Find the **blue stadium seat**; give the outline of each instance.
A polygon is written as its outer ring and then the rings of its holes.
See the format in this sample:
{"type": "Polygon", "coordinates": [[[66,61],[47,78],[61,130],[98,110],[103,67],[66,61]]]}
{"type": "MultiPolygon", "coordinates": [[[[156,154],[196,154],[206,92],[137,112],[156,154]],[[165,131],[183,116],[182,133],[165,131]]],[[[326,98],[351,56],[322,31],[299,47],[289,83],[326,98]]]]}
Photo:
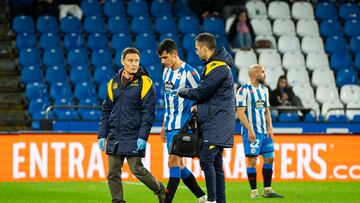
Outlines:
{"type": "Polygon", "coordinates": [[[339,14],[340,17],[345,20],[348,20],[358,18],[356,19],[360,18],[360,9],[358,4],[352,3],[345,3],[340,5],[339,14]]]}
{"type": "Polygon", "coordinates": [[[112,63],[112,59],[111,52],[107,49],[100,49],[98,50],[94,50],[91,55],[91,61],[94,66],[97,67],[111,65],[112,63]]]}
{"type": "Polygon", "coordinates": [[[342,28],[339,22],[336,20],[328,19],[330,20],[322,20],[320,26],[320,32],[321,36],[325,37],[336,36],[342,36],[342,28]]]}
{"type": "Polygon", "coordinates": [[[279,122],[299,122],[300,120],[299,115],[296,113],[281,113],[279,116],[279,122]]]}
{"type": "Polygon", "coordinates": [[[152,82],[158,82],[162,83],[163,68],[161,64],[160,63],[156,63],[158,64],[151,65],[147,67],[145,67],[145,68],[149,74],[151,79],[154,81],[152,82]]]}
{"type": "Polygon", "coordinates": [[[20,51],[19,60],[19,62],[22,67],[27,66],[41,66],[41,61],[39,51],[35,48],[27,48],[29,49],[24,49],[20,51]]]}
{"type": "Polygon", "coordinates": [[[359,19],[355,19],[349,20],[345,22],[344,30],[345,34],[349,37],[355,37],[360,36],[360,17],[359,15],[359,19]]]}
{"type": "Polygon", "coordinates": [[[50,97],[54,100],[56,100],[66,98],[66,99],[73,98],[71,89],[70,84],[66,81],[62,82],[60,82],[52,84],[50,87],[50,97]]]}
{"type": "MultiPolygon", "coordinates": [[[[121,56],[122,52],[121,51],[117,51],[115,55],[115,63],[116,65],[119,69],[123,67],[121,63],[121,56]]],[[[141,63],[141,60],[140,61],[141,63]]]]}
{"type": "Polygon", "coordinates": [[[188,52],[187,57],[187,58],[186,62],[192,66],[194,67],[199,66],[203,65],[202,64],[202,61],[200,60],[198,55],[194,52],[188,52]]]}
{"type": "Polygon", "coordinates": [[[127,12],[130,17],[147,16],[149,16],[149,10],[147,2],[143,0],[129,0],[128,3],[127,12]]]}
{"type": "MultiPolygon", "coordinates": [[[[66,99],[68,98],[60,98],[62,99],[58,99],[54,101],[54,105],[57,106],[72,106],[74,105],[73,100],[72,98],[66,99]]],[[[74,108],[68,108],[59,107],[55,108],[52,111],[57,117],[59,114],[69,110],[74,110],[74,108]]]]}
{"type": "Polygon", "coordinates": [[[225,28],[223,20],[220,18],[212,17],[208,17],[210,18],[205,18],[203,24],[203,28],[205,32],[208,32],[214,34],[225,34],[225,28]]]}
{"type": "Polygon", "coordinates": [[[99,33],[95,33],[90,35],[89,34],[88,40],[88,44],[87,42],[88,48],[90,48],[92,50],[104,49],[108,49],[108,40],[105,34],[99,33]]]}
{"type": "Polygon", "coordinates": [[[151,6],[151,12],[152,16],[156,17],[160,17],[164,16],[171,17],[172,15],[171,5],[168,1],[162,0],[154,0],[156,1],[152,1],[151,6]]]}
{"type": "MultiPolygon", "coordinates": [[[[81,106],[98,106],[99,104],[99,102],[98,102],[96,97],[90,97],[92,98],[88,98],[79,100],[78,105],[81,106]]],[[[79,110],[78,111],[79,113],[79,110]]]]}
{"type": "Polygon", "coordinates": [[[45,76],[46,81],[51,84],[59,82],[62,82],[67,80],[67,76],[65,68],[61,66],[49,66],[51,67],[47,67],[46,71],[45,76]]]}
{"type": "Polygon", "coordinates": [[[47,110],[46,109],[50,104],[47,98],[36,98],[38,99],[30,100],[30,102],[28,107],[28,111],[31,116],[35,114],[35,112],[39,112],[47,110]]]}
{"type": "MultiPolygon", "coordinates": [[[[45,119],[46,115],[45,117],[45,111],[41,111],[39,112],[35,112],[32,116],[32,120],[31,124],[32,130],[40,130],[41,126],[40,121],[41,123],[41,120],[45,119]]],[[[54,115],[50,112],[49,111],[48,118],[50,119],[54,119],[54,115]]]]}
{"type": "Polygon", "coordinates": [[[21,79],[22,83],[26,85],[27,84],[37,82],[41,82],[43,81],[43,77],[42,70],[40,66],[24,66],[26,67],[22,67],[21,72],[21,79]]]}
{"type": "Polygon", "coordinates": [[[74,93],[75,97],[79,100],[91,98],[96,97],[96,93],[94,84],[90,81],[88,82],[84,82],[76,84],[75,87],[74,93]]]}
{"type": "Polygon", "coordinates": [[[333,37],[328,37],[326,40],[325,49],[328,54],[338,53],[342,53],[347,52],[347,45],[345,39],[343,37],[335,36],[331,36],[333,37]]]}
{"type": "Polygon", "coordinates": [[[37,27],[37,31],[41,33],[57,33],[58,31],[59,30],[57,21],[55,17],[53,16],[45,15],[47,16],[39,16],[37,20],[36,27],[37,27]]]}
{"type": "Polygon", "coordinates": [[[105,33],[105,24],[103,18],[100,16],[93,16],[85,18],[84,23],[84,30],[88,33],[105,33]]]}
{"type": "Polygon", "coordinates": [[[85,120],[92,120],[96,121],[100,120],[101,116],[101,114],[100,110],[87,110],[80,114],[81,118],[85,120]]]}
{"type": "Polygon", "coordinates": [[[33,82],[35,83],[30,83],[26,85],[25,94],[27,99],[31,100],[39,98],[47,98],[48,96],[48,92],[46,86],[43,82],[39,83],[37,82],[33,82]]]}
{"type": "Polygon", "coordinates": [[[156,18],[155,23],[155,31],[161,34],[166,33],[177,33],[177,26],[174,19],[172,17],[162,16],[164,17],[160,17],[156,18]]]}
{"type": "Polygon", "coordinates": [[[112,66],[103,66],[95,68],[94,73],[94,80],[97,84],[101,85],[100,84],[108,82],[114,75],[115,74],[114,69],[112,66]]]}
{"type": "Polygon", "coordinates": [[[129,33],[129,26],[126,17],[114,16],[116,17],[113,17],[109,18],[107,25],[108,25],[108,31],[113,34],[122,33],[129,33]]]}
{"type": "Polygon", "coordinates": [[[188,52],[194,52],[195,50],[195,40],[196,34],[190,33],[192,34],[188,34],[184,35],[182,43],[183,48],[188,52]]]}
{"type": "Polygon", "coordinates": [[[64,57],[62,50],[58,48],[59,49],[49,49],[45,50],[43,57],[43,63],[47,66],[65,66],[65,62],[64,57]]]}
{"type": "Polygon", "coordinates": [[[52,49],[61,48],[61,41],[60,36],[56,33],[45,33],[41,35],[40,40],[40,47],[43,49],[52,49]]]}
{"type": "Polygon", "coordinates": [[[357,55],[356,53],[355,60],[355,66],[358,71],[360,71],[360,53],[358,53],[357,55]]]}
{"type": "Polygon", "coordinates": [[[346,53],[335,53],[331,55],[330,66],[332,70],[337,71],[343,69],[351,69],[353,67],[352,64],[352,60],[350,54],[346,53]]]}
{"type": "Polygon", "coordinates": [[[76,120],[80,119],[80,118],[77,112],[73,110],[65,110],[67,111],[62,111],[58,114],[60,115],[57,115],[57,118],[61,120],[76,120]]]}
{"type": "Polygon", "coordinates": [[[146,33],[152,33],[152,25],[150,19],[148,17],[140,16],[138,17],[136,17],[132,18],[131,25],[131,31],[135,33],[135,34],[146,33]]]}
{"type": "Polygon", "coordinates": [[[81,9],[84,15],[87,16],[98,16],[102,15],[101,10],[100,2],[97,0],[83,0],[81,3],[81,9]]]}
{"type": "Polygon", "coordinates": [[[179,19],[178,28],[181,33],[186,34],[194,33],[197,34],[201,32],[200,27],[199,20],[197,18],[189,16],[184,16],[179,19]]]}
{"type": "Polygon", "coordinates": [[[356,54],[360,53],[360,34],[359,36],[353,37],[351,38],[349,46],[350,46],[350,49],[355,56],[356,54]]]}
{"type": "Polygon", "coordinates": [[[195,17],[195,15],[189,7],[188,4],[187,0],[177,0],[176,2],[175,0],[174,7],[174,12],[177,17],[191,16],[195,17]]]}
{"type": "Polygon", "coordinates": [[[327,121],[330,123],[347,123],[348,121],[347,117],[345,116],[347,115],[341,114],[339,115],[330,115],[327,121]]]}
{"type": "Polygon", "coordinates": [[[321,20],[328,19],[336,19],[338,18],[335,5],[333,3],[329,2],[322,2],[317,4],[315,12],[316,18],[321,20]]]}
{"type": "Polygon", "coordinates": [[[84,46],[84,39],[82,34],[74,33],[69,33],[64,36],[64,47],[68,50],[83,48],[84,46]]]}
{"type": "Polygon", "coordinates": [[[339,70],[336,75],[336,84],[338,87],[342,87],[343,85],[352,84],[359,84],[359,80],[356,71],[355,71],[352,69],[341,69],[343,70],[339,70]]]}
{"type": "Polygon", "coordinates": [[[163,41],[164,39],[169,38],[175,41],[179,49],[183,48],[181,46],[181,41],[179,35],[176,33],[164,33],[162,34],[161,34],[159,38],[159,42],[163,41]]]}
{"type": "Polygon", "coordinates": [[[34,34],[35,33],[18,33],[16,37],[16,47],[19,51],[23,49],[32,48],[36,48],[36,38],[34,34]]]}
{"type": "Polygon", "coordinates": [[[82,32],[82,28],[80,20],[78,18],[71,16],[67,16],[63,18],[62,18],[60,22],[60,30],[65,33],[80,33],[82,32]]]}
{"type": "Polygon", "coordinates": [[[353,123],[360,123],[360,116],[358,113],[356,116],[355,114],[352,120],[353,123]]]}
{"type": "Polygon", "coordinates": [[[113,34],[111,41],[111,47],[116,51],[123,51],[124,48],[132,46],[132,40],[131,35],[123,33],[113,34]]]}
{"type": "MultiPolygon", "coordinates": [[[[78,108],[78,112],[81,117],[81,118],[86,119],[92,118],[98,116],[100,112],[99,109],[89,108],[78,108]],[[94,115],[92,115],[90,113],[91,111],[94,115]]],[[[99,105],[98,102],[96,98],[89,98],[87,99],[83,99],[79,101],[78,105],[81,106],[95,106],[97,107],[99,105]]],[[[90,119],[93,120],[97,120],[95,119],[90,119]]]]}
{"type": "Polygon", "coordinates": [[[89,61],[87,53],[88,52],[84,49],[73,49],[69,51],[67,55],[67,62],[71,67],[82,66],[86,67],[90,67],[89,61]]]}
{"type": "Polygon", "coordinates": [[[70,71],[70,81],[74,84],[76,84],[84,82],[91,81],[91,72],[89,68],[82,66],[74,66],[76,67],[72,67],[70,71]]]}
{"type": "Polygon", "coordinates": [[[141,65],[145,67],[146,68],[152,65],[159,65],[160,61],[160,59],[155,51],[148,49],[149,50],[145,50],[141,51],[141,62],[140,60],[141,65]]]}
{"type": "Polygon", "coordinates": [[[231,55],[232,53],[232,51],[228,43],[227,36],[224,34],[215,34],[216,40],[216,46],[217,48],[221,48],[224,47],[231,55]]]}
{"type": "Polygon", "coordinates": [[[165,111],[164,108],[156,108],[155,121],[157,121],[162,122],[164,118],[165,111]]]}
{"type": "Polygon", "coordinates": [[[163,91],[164,93],[163,83],[160,81],[154,81],[153,79],[154,86],[155,84],[156,96],[156,107],[159,108],[164,108],[165,105],[163,91]]]}
{"type": "Polygon", "coordinates": [[[33,17],[22,15],[18,15],[20,16],[16,16],[13,20],[12,28],[14,32],[18,34],[19,33],[34,33],[35,31],[34,22],[32,18],[33,17]]]}
{"type": "Polygon", "coordinates": [[[98,97],[102,102],[105,98],[107,93],[107,83],[103,83],[99,85],[98,92],[98,97]]]}
{"type": "Polygon", "coordinates": [[[157,45],[157,41],[153,35],[152,34],[144,33],[142,34],[138,34],[135,39],[135,47],[137,47],[140,51],[150,49],[156,49],[157,45]]]}
{"type": "Polygon", "coordinates": [[[120,16],[125,17],[126,15],[124,3],[122,0],[106,0],[103,9],[105,15],[110,18],[111,17],[120,16]]]}
{"type": "Polygon", "coordinates": [[[306,115],[305,113],[304,122],[308,123],[312,123],[316,122],[316,118],[313,114],[309,113],[307,113],[306,115]]]}

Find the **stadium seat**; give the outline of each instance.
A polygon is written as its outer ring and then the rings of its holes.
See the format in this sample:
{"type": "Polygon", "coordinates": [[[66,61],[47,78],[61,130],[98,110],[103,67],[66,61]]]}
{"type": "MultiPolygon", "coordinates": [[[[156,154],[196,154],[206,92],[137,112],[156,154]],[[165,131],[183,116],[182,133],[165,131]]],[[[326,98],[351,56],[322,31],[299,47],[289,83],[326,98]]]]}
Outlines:
{"type": "Polygon", "coordinates": [[[339,11],[339,15],[343,20],[358,19],[359,19],[360,15],[360,9],[358,4],[352,3],[344,3],[346,4],[341,4],[340,7],[339,11]]]}
{"type": "Polygon", "coordinates": [[[108,19],[107,27],[108,31],[112,34],[123,33],[129,33],[129,26],[126,17],[115,16],[108,19]]]}
{"type": "MultiPolygon", "coordinates": [[[[272,90],[276,89],[279,77],[282,75],[284,75],[284,73],[283,69],[276,67],[269,67],[271,68],[266,68],[266,81],[268,85],[269,85],[272,90]]],[[[243,73],[247,75],[249,74],[247,73],[243,73]]]]}
{"type": "Polygon", "coordinates": [[[63,81],[65,82],[59,82],[52,84],[51,83],[50,90],[50,95],[51,99],[56,100],[65,98],[66,99],[72,98],[72,93],[70,85],[67,81],[63,81]]]}
{"type": "Polygon", "coordinates": [[[359,72],[360,70],[360,53],[358,53],[357,55],[356,53],[354,64],[355,62],[355,66],[359,72]]]}
{"type": "Polygon", "coordinates": [[[267,8],[265,3],[261,1],[247,1],[246,5],[245,3],[246,10],[247,8],[248,14],[250,19],[261,18],[266,19],[267,17],[267,8]]]}
{"type": "Polygon", "coordinates": [[[61,111],[57,117],[59,120],[78,120],[79,118],[79,116],[77,112],[73,110],[67,110],[65,111],[61,111]]]}
{"type": "Polygon", "coordinates": [[[77,98],[79,100],[91,98],[96,97],[96,93],[94,84],[90,81],[88,82],[84,82],[76,84],[75,87],[74,94],[76,99],[77,98]]]}
{"type": "Polygon", "coordinates": [[[64,36],[64,46],[68,51],[74,49],[84,48],[84,43],[85,45],[84,39],[82,34],[74,33],[69,33],[64,36]]]}
{"type": "Polygon", "coordinates": [[[337,89],[335,85],[323,85],[325,86],[321,86],[317,87],[316,92],[316,100],[322,104],[328,101],[338,101],[339,99],[339,94],[337,89]]]}
{"type": "Polygon", "coordinates": [[[225,28],[223,20],[221,18],[213,17],[207,17],[209,18],[205,18],[203,22],[203,28],[205,32],[208,32],[214,34],[225,34],[225,28]]]}
{"type": "MultiPolygon", "coordinates": [[[[97,100],[97,98],[85,98],[87,99],[83,99],[79,100],[78,105],[81,106],[96,106],[96,108],[99,104],[97,100]]],[[[82,110],[91,110],[89,109],[85,109],[79,108],[78,112],[81,113],[82,110]]]]}
{"type": "Polygon", "coordinates": [[[225,34],[216,34],[214,35],[216,39],[216,47],[221,48],[225,48],[232,56],[233,54],[233,53],[228,42],[227,37],[225,34]]]}
{"type": "Polygon", "coordinates": [[[200,27],[199,20],[197,18],[189,16],[184,16],[179,19],[178,28],[181,33],[186,34],[194,33],[195,34],[200,33],[200,27]]]}
{"type": "Polygon", "coordinates": [[[301,84],[308,84],[310,81],[309,76],[307,70],[298,68],[294,68],[287,71],[287,76],[288,84],[291,86],[293,86],[301,84]]]}
{"type": "Polygon", "coordinates": [[[347,116],[343,114],[339,114],[337,115],[330,115],[327,120],[327,122],[332,123],[347,123],[348,121],[347,117],[345,117],[347,116]]]}
{"type": "Polygon", "coordinates": [[[276,50],[270,51],[271,50],[264,52],[263,51],[260,55],[258,59],[259,64],[260,64],[267,68],[276,67],[274,68],[282,67],[281,63],[281,59],[279,53],[278,54],[276,50]]]}
{"type": "MultiPolygon", "coordinates": [[[[107,83],[102,83],[99,85],[98,92],[98,98],[103,101],[105,99],[107,92],[107,83]]],[[[103,80],[102,82],[104,82],[103,80]]]]}
{"type": "Polygon", "coordinates": [[[155,31],[160,34],[167,33],[177,33],[177,26],[174,19],[172,17],[162,16],[164,17],[160,17],[156,18],[155,23],[155,31]]]}
{"type": "Polygon", "coordinates": [[[62,82],[67,80],[67,76],[65,68],[60,66],[48,66],[46,70],[45,77],[46,81],[51,84],[59,82],[62,82]]]}
{"type": "Polygon", "coordinates": [[[70,81],[74,84],[76,84],[84,82],[91,81],[91,72],[89,68],[82,66],[75,66],[71,68],[70,73],[70,81]]]}
{"type": "Polygon", "coordinates": [[[360,101],[360,86],[358,85],[345,85],[341,87],[340,94],[340,99],[344,104],[348,104],[354,101],[360,101]]]}
{"type": "Polygon", "coordinates": [[[37,82],[42,82],[43,80],[43,75],[42,70],[40,66],[24,66],[26,67],[22,67],[21,72],[21,79],[22,83],[26,85],[27,84],[37,82]]]}
{"type": "Polygon", "coordinates": [[[238,83],[241,85],[245,84],[249,81],[249,77],[248,73],[249,67],[245,67],[247,68],[243,68],[239,70],[238,75],[238,83]]]}
{"type": "Polygon", "coordinates": [[[110,51],[107,49],[100,49],[98,50],[94,50],[91,55],[91,61],[94,66],[97,67],[111,65],[112,63],[112,57],[110,51]]]}
{"type": "Polygon", "coordinates": [[[284,69],[288,70],[290,69],[297,68],[301,69],[305,69],[305,60],[303,54],[299,51],[293,51],[291,52],[287,52],[283,55],[282,62],[284,69]]]}
{"type": "Polygon", "coordinates": [[[360,36],[360,17],[359,15],[359,19],[354,19],[346,21],[344,26],[344,30],[345,34],[349,37],[356,37],[360,36]]]}
{"type": "Polygon", "coordinates": [[[324,49],[324,47],[322,39],[318,36],[305,36],[304,38],[303,36],[301,43],[301,47],[302,51],[306,54],[308,54],[312,52],[316,52],[323,51],[324,49]]]}
{"type": "Polygon", "coordinates": [[[19,62],[22,67],[27,66],[40,66],[41,64],[40,54],[36,48],[27,48],[29,49],[24,49],[20,51],[19,60],[19,62]]]}
{"type": "Polygon", "coordinates": [[[100,85],[106,82],[110,81],[110,80],[114,75],[115,74],[114,69],[112,66],[103,66],[95,68],[94,73],[94,81],[98,84],[100,85]]]}
{"type": "Polygon", "coordinates": [[[57,49],[61,48],[61,41],[60,36],[56,33],[45,33],[41,35],[40,40],[40,47],[43,49],[57,49]]]}
{"type": "Polygon", "coordinates": [[[122,52],[121,51],[117,51],[115,54],[115,60],[114,61],[117,67],[118,69],[119,67],[119,69],[123,67],[123,65],[121,63],[121,58],[122,52]]]}
{"type": "Polygon", "coordinates": [[[124,17],[126,16],[126,12],[123,0],[107,0],[109,1],[105,1],[103,9],[105,15],[110,18],[112,17],[119,16],[124,17]]]}
{"type": "Polygon", "coordinates": [[[72,67],[81,66],[88,67],[90,66],[88,57],[87,52],[86,50],[82,49],[73,49],[69,51],[67,55],[67,63],[72,67]]]}
{"type": "Polygon", "coordinates": [[[350,102],[349,102],[346,107],[347,111],[346,109],[346,114],[349,120],[353,121],[354,122],[360,122],[360,101],[358,100],[354,100],[350,102]]]}
{"type": "Polygon", "coordinates": [[[132,42],[131,35],[123,33],[119,33],[112,35],[111,43],[111,47],[116,51],[122,51],[127,47],[128,47],[132,46],[132,42]]]}
{"type": "Polygon", "coordinates": [[[18,34],[21,33],[34,33],[35,31],[34,22],[32,18],[33,17],[22,15],[18,15],[20,16],[17,16],[13,19],[12,28],[14,32],[18,34]]]}
{"type": "Polygon", "coordinates": [[[90,48],[92,50],[104,49],[108,49],[109,45],[108,44],[108,40],[105,34],[99,33],[93,33],[88,36],[88,44],[87,42],[88,48],[90,48]]]}
{"type": "Polygon", "coordinates": [[[72,106],[74,105],[73,100],[71,97],[70,99],[64,98],[60,98],[62,99],[58,99],[54,101],[54,105],[58,107],[53,108],[52,112],[57,116],[61,113],[62,113],[69,110],[74,110],[74,108],[64,108],[59,106],[72,106]]]}
{"type": "Polygon", "coordinates": [[[19,51],[23,49],[34,48],[36,48],[37,47],[36,42],[36,38],[34,34],[35,33],[18,33],[16,37],[16,47],[19,51]]]}
{"type": "Polygon", "coordinates": [[[47,98],[48,96],[48,92],[45,84],[41,82],[33,82],[35,83],[30,83],[26,85],[25,94],[27,99],[31,100],[39,98],[47,98]]]}
{"type": "Polygon", "coordinates": [[[103,18],[100,16],[89,16],[91,17],[86,17],[84,21],[84,29],[86,32],[90,34],[95,33],[105,33],[105,24],[103,18]]]}
{"type": "Polygon", "coordinates": [[[330,100],[323,103],[322,107],[321,114],[321,115],[325,117],[325,120],[328,120],[329,116],[334,115],[344,115],[344,107],[342,103],[340,101],[336,100],[330,100]],[[333,108],[337,108],[338,109],[333,109],[333,108]],[[332,109],[334,110],[331,110],[332,109]]]}
{"type": "Polygon", "coordinates": [[[311,19],[299,19],[297,23],[296,30],[297,34],[301,37],[308,36],[315,36],[319,35],[319,28],[318,24],[315,20],[311,19]]]}
{"type": "MultiPolygon", "coordinates": [[[[233,15],[229,16],[226,20],[225,25],[225,30],[227,34],[229,33],[231,26],[236,17],[235,15],[233,15]]],[[[183,25],[186,27],[186,24],[183,25]]]]}
{"type": "Polygon", "coordinates": [[[195,50],[195,40],[196,34],[190,33],[192,34],[186,34],[183,36],[182,47],[188,52],[194,52],[195,50]]]}
{"type": "Polygon", "coordinates": [[[350,69],[354,66],[352,66],[352,62],[350,54],[346,53],[333,53],[330,60],[330,66],[332,70],[337,71],[343,69],[350,69]]]}
{"type": "Polygon", "coordinates": [[[278,41],[278,48],[279,52],[283,54],[287,52],[301,51],[300,50],[300,44],[299,39],[295,36],[291,36],[283,35],[285,36],[281,36],[278,41]]]}
{"type": "Polygon", "coordinates": [[[142,16],[138,16],[140,17],[136,17],[132,18],[131,25],[131,31],[135,33],[135,34],[148,33],[152,33],[152,26],[151,22],[149,18],[142,16]]]}
{"type": "MultiPolygon", "coordinates": [[[[33,130],[40,130],[41,126],[40,121],[41,123],[41,120],[45,119],[46,115],[45,116],[45,111],[42,111],[38,112],[34,112],[33,116],[32,114],[32,119],[31,126],[33,130]]],[[[54,119],[54,115],[50,112],[49,111],[48,118],[50,119],[54,119]]]]}
{"type": "Polygon", "coordinates": [[[288,3],[283,1],[273,1],[269,3],[268,8],[268,14],[269,18],[274,20],[277,19],[291,19],[290,12],[290,8],[288,3]]]}
{"type": "Polygon", "coordinates": [[[360,123],[360,114],[356,114],[356,116],[355,114],[352,120],[352,122],[356,123],[360,123]]]}
{"type": "Polygon", "coordinates": [[[179,54],[183,52],[182,51],[180,44],[181,46],[181,41],[179,35],[176,33],[164,33],[162,34],[161,34],[158,41],[159,41],[159,43],[164,40],[164,39],[169,38],[175,41],[179,49],[178,50],[179,56],[182,56],[179,54]]]}
{"type": "Polygon", "coordinates": [[[239,69],[246,68],[246,69],[250,67],[251,65],[256,64],[257,64],[257,58],[255,53],[251,50],[249,51],[240,51],[236,52],[234,62],[235,60],[235,66],[239,69]]]}
{"type": "Polygon", "coordinates": [[[145,50],[152,49],[156,48],[157,42],[157,41],[154,36],[154,35],[146,33],[142,33],[144,34],[138,34],[135,39],[135,47],[137,47],[140,51],[145,50]]]}
{"type": "Polygon", "coordinates": [[[193,67],[203,65],[201,60],[199,59],[198,55],[194,52],[188,52],[187,57],[187,58],[186,62],[192,66],[193,67]]]}
{"type": "Polygon", "coordinates": [[[45,50],[43,57],[43,63],[47,66],[65,66],[65,62],[63,53],[61,49],[57,48],[58,49],[49,49],[45,50]]]}
{"type": "Polygon", "coordinates": [[[255,39],[255,43],[260,40],[266,40],[270,41],[271,45],[271,47],[269,48],[256,48],[256,50],[254,50],[258,53],[266,52],[268,51],[272,51],[276,50],[277,44],[275,39],[274,36],[270,35],[257,35],[255,39]]]}
{"type": "Polygon", "coordinates": [[[272,35],[272,28],[269,20],[267,19],[262,19],[254,18],[256,19],[252,19],[250,22],[256,35],[272,35]]]}
{"type": "Polygon", "coordinates": [[[326,38],[325,49],[328,54],[338,53],[342,53],[347,52],[347,46],[346,42],[344,38],[339,36],[331,36],[331,37],[326,38]]]}
{"type": "Polygon", "coordinates": [[[62,18],[60,22],[60,30],[65,33],[80,33],[82,32],[82,28],[80,20],[78,18],[71,16],[67,16],[63,18],[62,18]]]}
{"type": "Polygon", "coordinates": [[[332,19],[336,19],[338,18],[336,9],[335,5],[331,2],[320,2],[322,3],[318,3],[315,10],[315,15],[317,19],[322,20],[332,19]]]}
{"type": "Polygon", "coordinates": [[[279,122],[299,122],[300,120],[299,115],[296,113],[281,113],[279,117],[279,122]]]}
{"type": "Polygon", "coordinates": [[[102,15],[100,2],[96,0],[82,0],[81,4],[80,6],[83,13],[86,17],[89,16],[100,16],[102,15]]]}
{"type": "Polygon", "coordinates": [[[310,70],[323,69],[321,68],[329,69],[329,60],[327,54],[322,51],[318,51],[314,52],[311,52],[307,55],[306,60],[306,67],[310,70]]]}
{"type": "Polygon", "coordinates": [[[41,33],[58,33],[58,26],[56,18],[53,16],[45,15],[47,16],[39,16],[37,20],[36,27],[37,27],[37,31],[41,33]]]}
{"type": "Polygon", "coordinates": [[[330,20],[325,20],[321,21],[320,26],[320,35],[323,37],[338,36],[342,36],[342,28],[339,22],[336,20],[328,19],[330,20]]]}
{"type": "Polygon", "coordinates": [[[148,16],[149,16],[149,10],[148,5],[146,1],[138,0],[130,0],[129,2],[128,0],[127,11],[128,15],[131,17],[148,16]]]}
{"type": "Polygon", "coordinates": [[[195,15],[191,9],[190,9],[188,5],[188,1],[186,0],[178,0],[173,4],[174,14],[178,17],[190,16],[195,17],[195,15]]]}
{"type": "Polygon", "coordinates": [[[276,36],[289,35],[296,35],[295,26],[293,21],[289,19],[276,19],[273,24],[273,32],[276,36]]]}
{"type": "MultiPolygon", "coordinates": [[[[319,121],[321,117],[319,104],[314,100],[302,100],[303,107],[305,108],[309,108],[315,111],[316,113],[317,118],[318,116],[319,121]]],[[[313,111],[309,112],[312,114],[313,114],[313,111]]]]}
{"type": "Polygon", "coordinates": [[[101,117],[101,113],[100,110],[87,110],[80,113],[80,115],[81,119],[86,120],[99,121],[101,117]]]}
{"type": "Polygon", "coordinates": [[[296,96],[298,96],[300,98],[302,102],[307,101],[314,101],[315,103],[315,97],[314,92],[312,86],[309,85],[311,84],[300,84],[292,87],[292,89],[296,96]]]}
{"type": "Polygon", "coordinates": [[[313,7],[310,2],[303,2],[297,1],[292,4],[292,8],[291,12],[292,16],[295,20],[304,19],[314,19],[314,12],[313,7]]]}
{"type": "Polygon", "coordinates": [[[149,50],[143,50],[139,53],[141,54],[141,59],[140,63],[144,68],[151,66],[151,65],[155,65],[160,66],[160,60],[156,52],[151,49],[147,49],[149,50]]]}
{"type": "Polygon", "coordinates": [[[352,69],[342,69],[338,71],[336,75],[336,84],[338,87],[342,87],[343,85],[350,84],[359,84],[359,79],[356,72],[352,69]]]}
{"type": "Polygon", "coordinates": [[[307,123],[315,123],[317,120],[315,115],[311,113],[306,113],[308,114],[305,114],[304,118],[304,122],[307,123]]]}
{"type": "Polygon", "coordinates": [[[157,17],[164,17],[162,16],[172,17],[171,3],[167,2],[169,1],[160,0],[156,0],[151,2],[151,6],[150,11],[152,16],[157,17]]]}
{"type": "Polygon", "coordinates": [[[37,112],[45,111],[46,109],[50,104],[48,100],[49,99],[43,98],[36,98],[38,99],[30,100],[30,102],[28,107],[28,111],[31,116],[32,116],[37,112]]]}
{"type": "Polygon", "coordinates": [[[329,69],[317,69],[313,71],[312,76],[312,84],[316,87],[327,85],[335,85],[335,79],[333,71],[332,71],[329,69]]]}
{"type": "Polygon", "coordinates": [[[360,53],[360,35],[356,37],[352,37],[350,41],[350,49],[355,56],[356,54],[360,53]]]}

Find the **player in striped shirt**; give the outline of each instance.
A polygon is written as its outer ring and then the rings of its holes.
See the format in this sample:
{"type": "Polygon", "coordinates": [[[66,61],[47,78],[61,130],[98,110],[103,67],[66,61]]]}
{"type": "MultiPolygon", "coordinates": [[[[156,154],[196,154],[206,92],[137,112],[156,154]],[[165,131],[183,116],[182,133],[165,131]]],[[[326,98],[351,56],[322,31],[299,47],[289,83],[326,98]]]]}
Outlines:
{"type": "MultiPolygon", "coordinates": [[[[178,97],[176,93],[179,88],[189,87],[190,88],[196,88],[200,81],[200,77],[196,70],[181,60],[178,55],[177,45],[172,39],[166,39],[161,42],[157,50],[158,55],[161,59],[161,62],[165,67],[163,74],[165,108],[165,112],[162,130],[160,134],[162,141],[167,143],[168,152],[170,152],[170,147],[174,136],[179,134],[186,121],[191,117],[191,110],[194,102],[190,100],[178,97]]],[[[169,156],[168,165],[170,169],[170,176],[166,191],[165,203],[170,203],[173,199],[181,178],[186,186],[191,190],[198,199],[200,203],[207,201],[207,197],[197,183],[195,178],[189,169],[185,167],[182,157],[170,154],[169,156]]]]}
{"type": "Polygon", "coordinates": [[[257,156],[261,154],[264,160],[262,172],[264,180],[264,192],[263,197],[270,198],[281,198],[283,196],[273,191],[271,187],[271,183],[273,170],[274,154],[274,137],[272,124],[269,107],[269,93],[267,87],[264,86],[265,76],[265,70],[263,66],[257,64],[250,66],[249,73],[250,82],[241,86],[237,93],[236,99],[237,107],[237,114],[243,126],[242,131],[242,137],[245,154],[248,159],[247,166],[247,174],[251,189],[251,198],[258,198],[259,196],[256,184],[256,168],[257,156]]]}

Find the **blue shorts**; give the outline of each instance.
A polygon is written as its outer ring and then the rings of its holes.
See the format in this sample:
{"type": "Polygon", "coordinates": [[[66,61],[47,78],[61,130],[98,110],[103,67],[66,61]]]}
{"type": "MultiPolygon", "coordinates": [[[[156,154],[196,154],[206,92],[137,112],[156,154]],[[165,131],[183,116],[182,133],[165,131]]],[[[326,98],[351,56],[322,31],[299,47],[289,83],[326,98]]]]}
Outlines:
{"type": "Polygon", "coordinates": [[[170,153],[172,141],[174,136],[180,133],[180,130],[170,130],[172,131],[167,131],[165,132],[166,136],[166,140],[168,152],[168,154],[170,153]]]}
{"type": "Polygon", "coordinates": [[[256,140],[252,143],[251,144],[248,140],[248,135],[247,133],[243,133],[242,136],[245,154],[247,156],[258,156],[259,154],[263,154],[271,152],[275,151],[274,150],[274,144],[271,138],[265,134],[256,133],[256,140]]]}

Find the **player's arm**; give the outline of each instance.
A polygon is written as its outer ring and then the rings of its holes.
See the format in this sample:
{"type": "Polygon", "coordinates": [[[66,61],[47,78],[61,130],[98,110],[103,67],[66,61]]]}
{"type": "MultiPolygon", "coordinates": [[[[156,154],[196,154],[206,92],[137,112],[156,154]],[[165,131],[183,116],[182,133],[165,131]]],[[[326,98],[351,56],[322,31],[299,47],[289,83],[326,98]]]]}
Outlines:
{"type": "Polygon", "coordinates": [[[162,128],[160,134],[161,141],[164,143],[166,142],[166,138],[165,127],[165,118],[166,118],[164,114],[163,124],[162,122],[162,128]]]}
{"type": "Polygon", "coordinates": [[[266,111],[265,109],[266,118],[266,122],[268,130],[268,134],[274,142],[274,136],[272,122],[270,109],[269,98],[269,93],[267,88],[266,90],[266,99],[265,103],[266,111]]]}
{"type": "Polygon", "coordinates": [[[256,137],[255,133],[252,126],[249,122],[247,118],[245,113],[246,109],[246,107],[237,107],[237,113],[238,117],[244,128],[246,128],[248,131],[248,140],[251,142],[255,141],[256,137]]]}

